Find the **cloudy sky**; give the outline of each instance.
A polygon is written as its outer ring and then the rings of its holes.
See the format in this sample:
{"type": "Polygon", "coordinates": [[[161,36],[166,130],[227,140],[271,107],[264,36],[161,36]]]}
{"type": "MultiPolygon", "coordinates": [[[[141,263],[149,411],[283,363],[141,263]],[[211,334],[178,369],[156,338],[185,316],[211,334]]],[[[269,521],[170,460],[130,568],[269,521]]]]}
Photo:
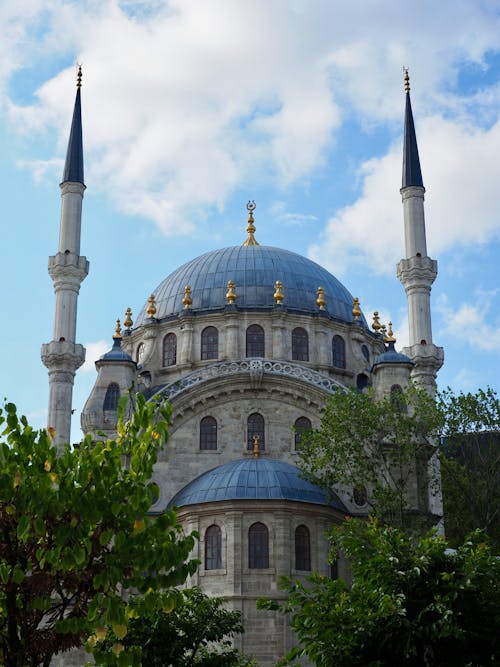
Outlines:
{"type": "Polygon", "coordinates": [[[258,242],[304,253],[330,269],[360,301],[368,320],[375,309],[393,321],[400,348],[407,338],[405,294],[394,273],[404,249],[400,188],[404,100],[403,65],[410,68],[412,99],[424,181],[429,255],[439,261],[439,274],[432,292],[434,342],[445,347],[446,361],[439,378],[440,385],[468,391],[488,384],[498,389],[500,362],[500,2],[496,0],[154,0],[3,0],[0,6],[0,189],[2,196],[2,239],[0,243],[2,326],[1,390],[40,426],[45,424],[48,393],[47,373],[39,358],[40,344],[52,339],[53,293],[46,258],[57,250],[60,203],[59,189],[75,91],[76,63],[85,68],[82,93],[86,186],[81,252],[90,260],[90,273],[80,291],[77,341],[86,345],[88,361],[76,376],[74,439],[79,435],[79,413],[95,379],[94,359],[110,347],[114,323],[130,305],[136,314],[158,283],[182,262],[215,247],[240,244],[245,239],[246,201],[254,198],[258,242]]]}

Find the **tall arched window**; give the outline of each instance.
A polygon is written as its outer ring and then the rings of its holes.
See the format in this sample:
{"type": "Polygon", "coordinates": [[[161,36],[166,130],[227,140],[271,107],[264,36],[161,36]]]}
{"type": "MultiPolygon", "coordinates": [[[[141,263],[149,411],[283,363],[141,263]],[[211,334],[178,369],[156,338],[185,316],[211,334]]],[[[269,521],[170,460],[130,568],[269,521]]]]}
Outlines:
{"type": "Polygon", "coordinates": [[[248,327],[246,331],[246,357],[265,357],[265,337],[263,328],[260,325],[254,324],[248,327]]]}
{"type": "Polygon", "coordinates": [[[103,406],[103,410],[108,411],[117,411],[118,401],[120,397],[120,391],[119,387],[117,383],[110,383],[107,388],[106,392],[103,406]]]}
{"type": "Polygon", "coordinates": [[[339,335],[335,335],[332,340],[332,366],[339,368],[346,368],[346,364],[345,343],[344,339],[339,335]]]}
{"type": "Polygon", "coordinates": [[[295,570],[311,571],[310,546],[310,533],[307,527],[302,524],[295,529],[295,570]]]}
{"type": "Polygon", "coordinates": [[[216,525],[210,525],[205,532],[205,570],[221,569],[222,565],[222,535],[220,527],[216,525]]]}
{"type": "Polygon", "coordinates": [[[164,337],[163,344],[163,366],[171,366],[176,365],[177,339],[175,333],[169,333],[164,337]]]}
{"type": "Polygon", "coordinates": [[[140,364],[144,355],[144,343],[140,343],[137,348],[136,353],[136,362],[140,364]]]}
{"type": "Polygon", "coordinates": [[[311,421],[306,417],[299,417],[294,424],[294,428],[295,436],[294,434],[295,445],[295,449],[297,450],[301,449],[303,434],[308,431],[311,430],[312,426],[311,421]]]}
{"type": "Polygon", "coordinates": [[[309,361],[308,335],[306,330],[300,327],[298,327],[292,330],[292,360],[309,361]]]}
{"type": "Polygon", "coordinates": [[[217,450],[217,423],[216,419],[210,416],[205,416],[200,423],[200,450],[217,450]]]}
{"type": "Polygon", "coordinates": [[[267,527],[262,522],[257,522],[250,526],[248,534],[248,544],[249,550],[248,567],[251,569],[257,569],[269,568],[269,536],[267,527]]]}
{"type": "Polygon", "coordinates": [[[214,326],[210,326],[205,328],[202,332],[201,337],[201,360],[218,359],[218,331],[214,326]]]}
{"type": "Polygon", "coordinates": [[[259,440],[259,450],[265,450],[265,424],[263,416],[258,413],[252,413],[247,420],[247,449],[252,452],[253,448],[254,436],[258,436],[259,440]]]}

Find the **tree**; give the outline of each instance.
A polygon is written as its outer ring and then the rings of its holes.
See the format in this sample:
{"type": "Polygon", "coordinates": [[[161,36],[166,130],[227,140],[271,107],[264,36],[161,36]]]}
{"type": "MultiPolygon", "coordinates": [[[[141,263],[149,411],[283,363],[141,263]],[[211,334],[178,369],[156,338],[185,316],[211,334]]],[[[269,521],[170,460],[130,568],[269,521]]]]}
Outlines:
{"type": "Polygon", "coordinates": [[[436,452],[435,443],[440,432],[442,417],[433,399],[425,391],[412,387],[375,401],[372,392],[362,393],[355,391],[338,389],[327,401],[319,429],[310,431],[304,435],[299,457],[299,465],[311,480],[331,492],[341,486],[351,491],[364,494],[371,513],[377,516],[382,520],[405,528],[411,525],[408,515],[408,499],[409,487],[417,474],[423,479],[426,473],[429,460],[436,452]]]}
{"type": "MultiPolygon", "coordinates": [[[[195,542],[195,534],[184,536],[173,512],[167,512],[152,520],[147,513],[157,489],[150,480],[157,453],[167,440],[170,406],[148,403],[138,394],[134,413],[127,424],[122,419],[126,399],[121,401],[117,440],[92,443],[89,436],[73,451],[68,444],[59,455],[47,431],[33,431],[24,416],[19,417],[13,403],[6,403],[0,413],[0,424],[3,428],[0,444],[0,662],[7,667],[48,666],[53,654],[82,645],[91,634],[102,636],[112,632],[119,638],[126,636],[129,611],[127,592],[131,590],[144,594],[150,609],[164,603],[165,593],[184,581],[196,568],[197,562],[188,559],[195,542]]],[[[118,641],[109,665],[127,663],[127,652],[118,641]]]]}
{"type": "Polygon", "coordinates": [[[492,554],[480,533],[471,534],[468,540],[455,551],[448,549],[445,540],[432,534],[422,537],[412,536],[390,526],[379,527],[375,521],[349,520],[343,526],[333,529],[331,536],[336,550],[340,550],[349,559],[352,569],[352,584],[349,588],[344,581],[313,575],[304,583],[284,578],[281,587],[290,595],[284,603],[269,600],[258,603],[261,608],[276,609],[291,615],[291,625],[301,645],[292,650],[280,664],[288,666],[305,655],[318,667],[435,667],[481,667],[500,664],[500,643],[498,631],[500,619],[500,560],[492,554]]]}
{"type": "Polygon", "coordinates": [[[439,394],[439,406],[444,416],[444,426],[441,441],[441,466],[446,535],[451,545],[455,546],[463,541],[465,535],[473,529],[480,528],[488,535],[498,554],[500,547],[500,401],[496,392],[490,388],[476,392],[455,394],[449,389],[439,394]]]}
{"type": "MultiPolygon", "coordinates": [[[[129,631],[122,641],[129,651],[135,655],[138,662],[149,667],[163,667],[167,665],[171,667],[251,667],[256,664],[251,658],[232,647],[232,637],[243,632],[240,611],[226,609],[221,598],[210,598],[197,587],[179,592],[175,607],[171,606],[171,597],[167,603],[166,610],[156,611],[153,615],[150,609],[145,607],[143,598],[137,597],[133,602],[134,613],[129,625],[129,631]]],[[[109,665],[109,653],[113,646],[113,638],[104,644],[96,656],[97,664],[105,666],[109,665]]]]}

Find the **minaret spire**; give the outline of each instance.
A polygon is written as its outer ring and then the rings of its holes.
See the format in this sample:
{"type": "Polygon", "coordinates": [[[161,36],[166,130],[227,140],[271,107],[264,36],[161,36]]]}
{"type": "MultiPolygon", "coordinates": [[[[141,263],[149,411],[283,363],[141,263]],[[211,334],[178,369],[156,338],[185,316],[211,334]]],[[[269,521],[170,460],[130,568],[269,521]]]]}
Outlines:
{"type": "Polygon", "coordinates": [[[410,97],[409,73],[405,68],[405,83],[406,103],[404,129],[403,167],[401,192],[403,204],[405,237],[406,259],[401,260],[397,267],[397,274],[406,291],[408,303],[409,331],[409,347],[403,351],[415,364],[412,373],[413,379],[431,392],[435,390],[436,373],[442,365],[444,358],[443,349],[435,346],[432,341],[430,298],[431,287],[437,275],[437,262],[427,256],[426,235],[424,208],[424,189],[410,97]]]}
{"type": "Polygon", "coordinates": [[[81,112],[81,86],[82,72],[79,66],[77,76],[77,89],[67,153],[62,181],[60,185],[62,201],[58,253],[49,258],[48,270],[54,284],[55,304],[53,339],[50,343],[42,345],[41,357],[49,372],[49,393],[48,426],[55,429],[55,441],[59,448],[70,441],[73,385],[75,373],[85,360],[85,350],[82,345],[76,343],[77,302],[80,286],[88,273],[89,264],[86,258],[80,255],[81,220],[84,189],[83,150],[81,112]]]}

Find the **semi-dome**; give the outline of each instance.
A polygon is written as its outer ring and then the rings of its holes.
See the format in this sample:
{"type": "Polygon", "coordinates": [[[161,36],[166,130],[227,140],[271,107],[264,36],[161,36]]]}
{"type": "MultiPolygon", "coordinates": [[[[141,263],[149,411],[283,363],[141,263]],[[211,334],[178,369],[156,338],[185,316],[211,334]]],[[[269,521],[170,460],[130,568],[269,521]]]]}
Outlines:
{"type": "Polygon", "coordinates": [[[329,506],[343,512],[348,512],[340,499],[334,494],[331,498],[321,489],[303,478],[300,469],[286,462],[272,459],[249,457],[224,464],[204,473],[188,484],[176,494],[170,502],[169,507],[177,507],[212,502],[234,500],[288,500],[329,506]]]}
{"type": "MultiPolygon", "coordinates": [[[[276,305],[273,297],[277,280],[282,281],[284,298],[282,307],[304,313],[320,313],[316,300],[318,287],[323,287],[326,301],[325,313],[346,322],[352,322],[353,297],[343,285],[325,269],[311,260],[288,250],[259,245],[244,245],[220,249],[206,253],[186,263],[169,275],[153,292],[157,309],[155,317],[161,319],[178,314],[183,310],[183,300],[186,285],[191,286],[192,312],[200,312],[221,309],[227,305],[226,297],[228,281],[233,279],[237,297],[235,303],[238,308],[246,310],[260,310],[271,309],[276,305]]],[[[135,322],[139,327],[148,317],[146,303],[135,322]]],[[[359,321],[366,328],[366,321],[362,316],[359,321]]]]}

